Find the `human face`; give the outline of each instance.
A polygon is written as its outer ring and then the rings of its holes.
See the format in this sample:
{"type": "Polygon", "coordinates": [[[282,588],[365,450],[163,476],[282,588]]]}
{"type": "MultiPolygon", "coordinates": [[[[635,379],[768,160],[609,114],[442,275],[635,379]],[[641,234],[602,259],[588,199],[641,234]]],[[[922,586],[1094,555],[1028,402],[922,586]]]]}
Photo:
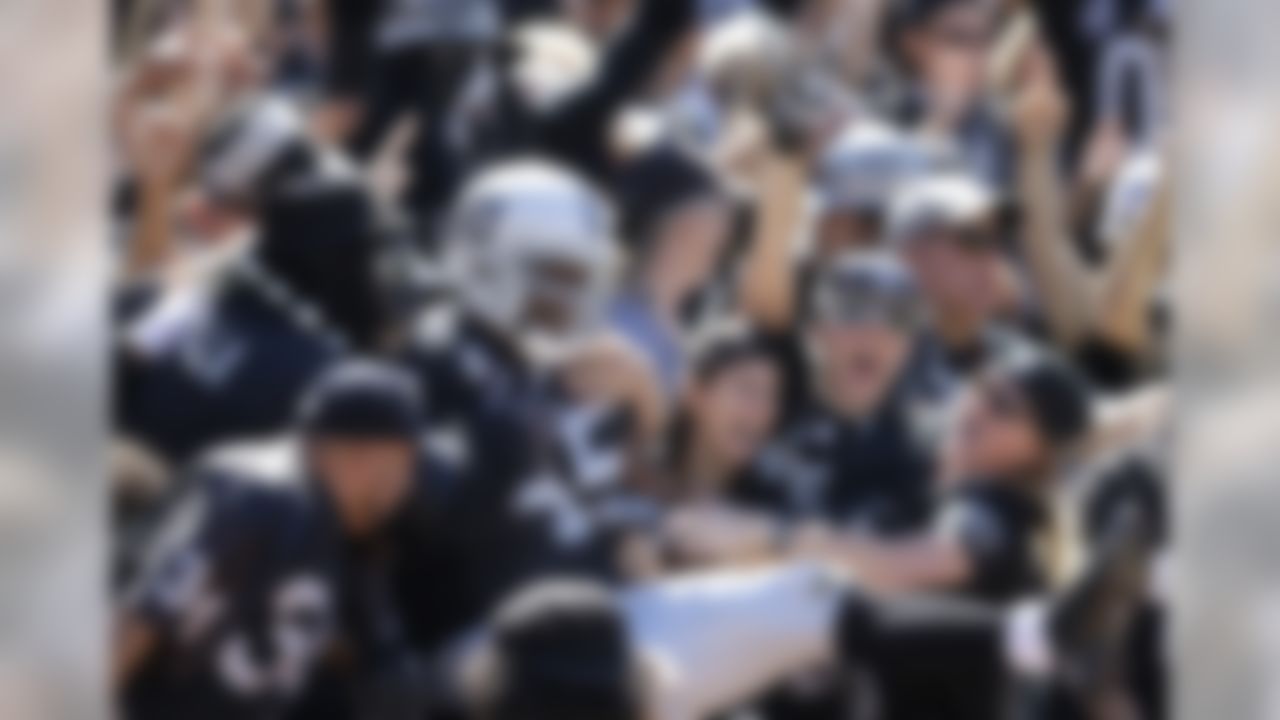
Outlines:
{"type": "Polygon", "coordinates": [[[554,337],[571,336],[581,325],[590,303],[591,270],[583,264],[569,259],[547,257],[530,260],[530,286],[522,320],[522,327],[554,337]]]}
{"type": "Polygon", "coordinates": [[[823,215],[819,222],[817,230],[817,254],[819,259],[830,258],[847,251],[872,248],[878,245],[880,237],[880,220],[871,212],[833,211],[823,215]]]}
{"type": "Polygon", "coordinates": [[[989,4],[980,0],[971,0],[962,2],[954,2],[938,12],[912,34],[910,44],[920,81],[932,100],[953,108],[962,109],[972,104],[982,93],[987,58],[992,39],[992,16],[989,4]]]}
{"type": "Polygon", "coordinates": [[[862,320],[823,320],[816,323],[811,334],[818,361],[821,393],[825,402],[839,413],[851,418],[863,417],[875,411],[897,381],[906,366],[912,346],[911,335],[906,329],[881,319],[866,318],[862,320]]]}
{"type": "Polygon", "coordinates": [[[690,293],[705,285],[718,266],[729,237],[731,226],[730,212],[724,203],[711,199],[692,202],[671,212],[658,227],[647,274],[652,283],[667,289],[672,297],[678,301],[686,300],[690,293]]]}
{"type": "Polygon", "coordinates": [[[736,362],[697,384],[692,392],[691,407],[696,432],[695,441],[703,444],[725,467],[740,468],[750,461],[763,446],[777,422],[780,407],[781,377],[775,364],[765,357],[754,357],[736,362]]]}
{"type": "Polygon", "coordinates": [[[1020,476],[1039,468],[1050,452],[1035,424],[1023,395],[1014,385],[998,379],[985,378],[976,382],[963,399],[953,430],[951,443],[957,470],[965,477],[997,477],[1020,476]]]}
{"type": "Polygon", "coordinates": [[[984,227],[933,229],[909,241],[906,257],[923,291],[931,313],[944,325],[969,325],[975,330],[980,329],[988,317],[999,305],[996,296],[1003,289],[1002,258],[993,241],[993,231],[984,227]]]}
{"type": "Polygon", "coordinates": [[[226,202],[220,202],[211,195],[201,190],[194,190],[184,195],[178,202],[177,223],[183,235],[206,245],[220,244],[233,238],[251,223],[247,213],[226,202]]]}
{"type": "Polygon", "coordinates": [[[562,0],[562,6],[570,21],[588,35],[599,39],[608,38],[621,26],[634,4],[634,0],[562,0]]]}
{"type": "Polygon", "coordinates": [[[320,482],[336,507],[343,526],[353,536],[366,536],[385,524],[402,504],[410,489],[415,466],[415,454],[411,443],[400,439],[364,439],[329,437],[317,439],[311,446],[312,466],[320,482]]]}

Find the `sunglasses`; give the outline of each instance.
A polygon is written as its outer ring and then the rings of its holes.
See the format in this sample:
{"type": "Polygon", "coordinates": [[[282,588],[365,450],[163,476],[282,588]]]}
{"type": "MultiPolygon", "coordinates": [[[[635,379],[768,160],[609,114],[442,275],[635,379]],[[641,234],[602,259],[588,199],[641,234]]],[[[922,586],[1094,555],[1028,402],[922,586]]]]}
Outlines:
{"type": "Polygon", "coordinates": [[[822,321],[842,325],[883,325],[902,331],[915,331],[924,321],[922,305],[913,290],[890,283],[873,283],[856,280],[847,280],[842,282],[832,282],[818,293],[813,310],[816,317],[822,321]]]}

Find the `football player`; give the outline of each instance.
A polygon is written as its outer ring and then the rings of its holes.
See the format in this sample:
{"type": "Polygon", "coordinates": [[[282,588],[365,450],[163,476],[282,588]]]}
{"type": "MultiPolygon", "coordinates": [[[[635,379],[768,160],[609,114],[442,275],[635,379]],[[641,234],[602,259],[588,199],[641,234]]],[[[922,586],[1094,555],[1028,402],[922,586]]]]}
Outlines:
{"type": "MultiPolygon", "coordinates": [[[[448,519],[468,557],[452,588],[469,598],[457,606],[470,609],[472,622],[494,598],[531,573],[560,568],[609,574],[612,564],[610,509],[628,469],[630,418],[613,405],[580,401],[566,386],[564,373],[569,360],[598,330],[617,278],[619,258],[610,208],[587,182],[556,165],[535,160],[522,160],[494,167],[475,179],[459,201],[450,225],[448,256],[457,285],[455,306],[432,310],[418,326],[406,355],[433,400],[433,416],[428,440],[435,450],[459,464],[467,478],[450,497],[448,519]]],[[[408,608],[439,600],[439,588],[423,587],[420,601],[405,601],[408,608]]]]}

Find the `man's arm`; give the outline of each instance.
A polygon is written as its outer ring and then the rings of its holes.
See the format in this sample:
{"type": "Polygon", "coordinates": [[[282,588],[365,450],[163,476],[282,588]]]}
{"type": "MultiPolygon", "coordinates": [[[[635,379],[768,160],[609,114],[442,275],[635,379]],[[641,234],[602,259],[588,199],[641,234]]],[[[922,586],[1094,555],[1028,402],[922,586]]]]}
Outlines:
{"type": "Polygon", "coordinates": [[[818,524],[814,524],[798,529],[792,543],[792,554],[797,557],[834,563],[851,571],[866,588],[879,592],[919,591],[957,586],[968,580],[973,571],[972,560],[964,547],[953,539],[932,534],[898,540],[881,540],[850,533],[842,533],[818,524]]]}
{"type": "Polygon", "coordinates": [[[1094,301],[1093,279],[1072,243],[1062,202],[1063,192],[1058,171],[1058,148],[1067,116],[1065,100],[1051,78],[1051,69],[1042,61],[1036,77],[1030,80],[1018,101],[1016,112],[1016,123],[1020,146],[1017,181],[1019,197],[1025,211],[1025,221],[1021,238],[1031,274],[1036,285],[1050,331],[1060,347],[1072,347],[1081,340],[1087,328],[1094,301]]]}
{"type": "Polygon", "coordinates": [[[797,277],[793,248],[804,214],[806,169],[800,158],[768,148],[758,160],[755,187],[759,211],[743,267],[739,289],[740,305],[748,317],[761,327],[770,330],[785,330],[791,327],[797,315],[798,298],[797,277]]]}
{"type": "Polygon", "coordinates": [[[1154,344],[1149,313],[1151,300],[1166,271],[1171,234],[1172,192],[1168,183],[1164,183],[1157,193],[1156,198],[1141,222],[1137,223],[1129,237],[1121,238],[1119,255],[1109,263],[1102,279],[1099,301],[1093,322],[1093,332],[1109,344],[1139,357],[1148,357],[1154,344]]]}
{"type": "Polygon", "coordinates": [[[811,521],[792,528],[775,518],[765,514],[727,507],[703,507],[678,511],[668,518],[665,531],[669,544],[696,564],[712,566],[749,566],[786,559],[824,563],[849,570],[867,587],[881,592],[923,590],[960,585],[967,581],[974,571],[972,555],[958,535],[927,534],[901,540],[881,540],[837,529],[819,521],[811,521]]]}

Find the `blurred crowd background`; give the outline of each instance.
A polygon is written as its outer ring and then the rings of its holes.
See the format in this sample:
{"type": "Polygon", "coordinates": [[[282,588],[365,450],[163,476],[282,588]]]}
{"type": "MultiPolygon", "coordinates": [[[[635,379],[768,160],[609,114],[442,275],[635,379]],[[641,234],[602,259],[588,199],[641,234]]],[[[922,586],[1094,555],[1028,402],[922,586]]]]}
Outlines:
{"type": "MultiPolygon", "coordinates": [[[[1135,502],[1164,528],[1170,455],[1170,6],[1166,0],[117,0],[112,3],[108,165],[112,402],[110,457],[112,603],[123,620],[113,648],[123,717],[429,717],[416,698],[430,683],[409,671],[448,650],[518,586],[569,572],[625,588],[684,573],[807,560],[841,567],[876,594],[942,593],[1001,607],[1029,596],[1052,596],[1079,574],[1114,514],[1135,502]],[[365,430],[307,409],[333,367],[371,358],[406,373],[414,452],[411,488],[345,496],[344,476],[371,488],[399,471],[394,448],[350,450],[298,466],[298,443],[365,430]],[[283,663],[270,651],[271,611],[312,597],[291,572],[317,564],[342,608],[322,642],[292,637],[283,663]],[[341,550],[318,550],[312,520],[240,486],[286,483],[322,469],[321,494],[342,507],[341,550]]],[[[1083,704],[1052,688],[1017,694],[1008,717],[1162,718],[1167,716],[1166,574],[1160,558],[1146,572],[1147,598],[1115,634],[1106,682],[1083,704]]],[[[919,719],[963,716],[942,688],[880,688],[887,699],[870,708],[845,672],[807,667],[726,717],[919,719]]]]}

